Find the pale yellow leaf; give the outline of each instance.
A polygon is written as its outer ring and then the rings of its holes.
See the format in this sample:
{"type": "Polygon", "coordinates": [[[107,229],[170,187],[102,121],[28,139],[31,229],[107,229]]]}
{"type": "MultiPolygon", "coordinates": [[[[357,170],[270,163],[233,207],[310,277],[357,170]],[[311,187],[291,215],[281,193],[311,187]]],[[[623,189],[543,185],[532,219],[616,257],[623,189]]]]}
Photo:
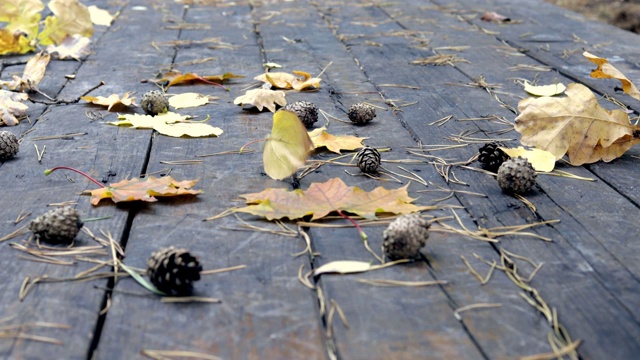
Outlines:
{"type": "Polygon", "coordinates": [[[177,109],[193,107],[201,106],[209,103],[209,96],[191,92],[172,96],[169,99],[169,105],[174,108],[177,109]]]}
{"type": "Polygon", "coordinates": [[[234,100],[234,104],[243,106],[246,105],[253,105],[261,112],[265,107],[272,112],[276,112],[276,104],[282,106],[286,105],[285,95],[284,91],[277,91],[259,88],[260,89],[249,90],[243,95],[238,97],[234,100]]]}
{"type": "Polygon", "coordinates": [[[91,96],[85,96],[81,97],[81,99],[94,104],[97,105],[107,106],[107,111],[118,111],[122,110],[126,107],[131,106],[137,106],[135,102],[135,97],[129,98],[130,93],[126,92],[121,99],[120,96],[116,94],[112,94],[107,97],[99,96],[95,97],[91,96]]]}
{"type": "Polygon", "coordinates": [[[28,61],[25,67],[22,77],[14,76],[12,81],[0,81],[0,85],[5,86],[12,90],[22,91],[37,88],[37,86],[43,78],[48,64],[50,60],[50,56],[48,53],[40,52],[28,61]]]}
{"type": "Polygon", "coordinates": [[[154,125],[159,123],[170,124],[182,122],[190,118],[189,116],[185,116],[172,112],[166,112],[155,116],[138,114],[127,114],[117,116],[120,121],[108,122],[110,124],[120,126],[130,126],[134,128],[141,128],[152,129],[154,125]]]}
{"type": "MultiPolygon", "coordinates": [[[[0,22],[4,22],[8,23],[4,29],[7,34],[25,34],[24,39],[27,43],[35,38],[38,32],[38,26],[41,16],[40,12],[44,9],[43,3],[39,0],[4,0],[0,2],[0,22]]],[[[0,46],[0,53],[2,53],[2,46],[0,46]]],[[[21,51],[18,53],[25,53],[21,51]]]]}
{"type": "Polygon", "coordinates": [[[94,25],[105,26],[110,26],[114,18],[107,10],[101,9],[94,5],[88,7],[89,12],[91,21],[94,25]]]}
{"type": "Polygon", "coordinates": [[[506,154],[513,158],[520,156],[528,160],[528,161],[536,171],[546,172],[550,172],[554,169],[556,160],[555,156],[551,153],[547,151],[539,149],[534,148],[530,149],[526,149],[523,147],[514,148],[510,148],[500,147],[506,154]]]}
{"type": "Polygon", "coordinates": [[[535,86],[530,84],[529,82],[525,81],[524,86],[524,90],[528,93],[535,96],[552,96],[557,95],[562,93],[566,90],[566,86],[560,83],[547,85],[535,86]]]}
{"type": "Polygon", "coordinates": [[[331,151],[340,154],[342,150],[355,150],[363,147],[362,141],[366,139],[350,135],[344,135],[336,136],[331,134],[326,131],[326,127],[321,128],[318,128],[308,133],[312,141],[315,148],[327,147],[326,148],[331,151]]]}
{"type": "Polygon", "coordinates": [[[610,78],[619,80],[622,85],[623,91],[635,99],[640,100],[640,91],[625,75],[612,65],[605,59],[594,55],[585,51],[583,54],[586,58],[598,66],[599,67],[591,72],[591,77],[596,78],[610,78]]]}
{"type": "Polygon", "coordinates": [[[70,58],[80,61],[80,57],[88,56],[91,52],[89,48],[90,39],[77,34],[75,35],[67,35],[62,41],[59,45],[49,45],[47,48],[47,52],[51,54],[58,53],[58,58],[62,60],[70,58]]]}
{"type": "Polygon", "coordinates": [[[262,74],[254,78],[256,80],[271,84],[273,87],[281,89],[292,89],[300,91],[309,88],[319,88],[321,79],[319,78],[311,78],[310,74],[306,72],[294,70],[292,74],[281,72],[275,72],[262,74]],[[301,78],[297,77],[296,75],[303,77],[301,78]]]}
{"type": "Polygon", "coordinates": [[[184,136],[193,137],[200,137],[219,136],[223,133],[222,129],[207,124],[199,123],[182,123],[168,124],[161,122],[153,124],[153,129],[164,135],[174,137],[180,137],[184,136]]]}
{"type": "Polygon", "coordinates": [[[342,260],[340,261],[335,261],[325,264],[314,270],[313,276],[317,276],[322,274],[331,273],[346,274],[359,273],[367,271],[371,268],[371,263],[369,262],[346,260],[342,260]]]}

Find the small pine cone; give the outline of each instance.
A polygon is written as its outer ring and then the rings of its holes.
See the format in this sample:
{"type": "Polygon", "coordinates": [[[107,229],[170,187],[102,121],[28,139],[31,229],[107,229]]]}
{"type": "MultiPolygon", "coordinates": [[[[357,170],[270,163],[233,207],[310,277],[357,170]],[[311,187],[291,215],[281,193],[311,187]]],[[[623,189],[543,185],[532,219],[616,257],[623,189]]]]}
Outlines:
{"type": "Polygon", "coordinates": [[[413,259],[418,258],[420,254],[420,250],[425,244],[429,236],[430,223],[418,214],[407,214],[397,218],[384,230],[382,247],[383,251],[388,258],[392,260],[403,259],[413,259]]]}
{"type": "Polygon", "coordinates": [[[15,135],[8,131],[0,131],[0,161],[5,161],[10,159],[14,157],[18,153],[19,149],[19,144],[17,139],[15,135]]]}
{"type": "Polygon", "coordinates": [[[142,96],[141,105],[146,114],[154,116],[161,113],[167,112],[169,106],[169,102],[162,92],[157,90],[153,90],[146,93],[142,96]]]}
{"type": "Polygon", "coordinates": [[[354,124],[359,125],[364,125],[371,121],[372,119],[376,117],[375,110],[373,107],[364,103],[356,103],[349,108],[348,113],[349,118],[354,124]]]}
{"type": "Polygon", "coordinates": [[[177,249],[172,246],[157,251],[153,253],[147,262],[147,274],[154,285],[161,291],[170,295],[189,295],[193,289],[193,282],[199,280],[202,267],[199,263],[197,258],[193,256],[185,249],[177,249]]]}
{"type": "Polygon", "coordinates": [[[286,105],[283,109],[293,112],[297,115],[305,127],[309,128],[313,127],[313,124],[318,121],[318,109],[313,103],[306,101],[300,101],[286,105]]]}
{"type": "Polygon", "coordinates": [[[495,173],[497,172],[500,166],[504,162],[510,158],[504,151],[498,147],[504,147],[504,144],[497,142],[493,142],[486,144],[479,149],[479,153],[478,160],[481,164],[481,167],[486,170],[495,173]]]}
{"type": "Polygon", "coordinates": [[[374,148],[366,146],[360,149],[356,155],[357,165],[362,172],[370,174],[376,173],[381,161],[381,157],[379,151],[374,148]]]}
{"type": "Polygon", "coordinates": [[[525,159],[521,157],[516,157],[505,161],[500,167],[497,173],[497,178],[499,186],[504,192],[508,193],[523,194],[531,190],[535,184],[537,175],[531,164],[525,159]]]}
{"type": "Polygon", "coordinates": [[[83,224],[80,219],[80,215],[75,208],[69,207],[62,207],[51,210],[35,219],[30,223],[29,228],[35,235],[38,239],[54,244],[70,244],[75,238],[83,224]]]}

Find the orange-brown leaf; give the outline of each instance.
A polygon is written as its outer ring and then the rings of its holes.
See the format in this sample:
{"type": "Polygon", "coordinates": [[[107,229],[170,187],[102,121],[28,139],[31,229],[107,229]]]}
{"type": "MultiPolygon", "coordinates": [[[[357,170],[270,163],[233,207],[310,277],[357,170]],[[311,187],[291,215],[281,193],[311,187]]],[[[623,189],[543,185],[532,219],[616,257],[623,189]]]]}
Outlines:
{"type": "Polygon", "coordinates": [[[81,97],[81,99],[94,104],[98,105],[107,106],[107,111],[120,111],[129,106],[136,106],[135,97],[129,98],[130,93],[126,92],[121,99],[118,94],[112,94],[108,97],[99,96],[97,97],[89,96],[85,96],[81,97]]]}
{"type": "Polygon", "coordinates": [[[157,178],[150,176],[148,178],[142,179],[137,178],[128,180],[124,180],[117,183],[112,183],[107,187],[94,190],[91,191],[91,203],[96,206],[101,199],[110,198],[116,203],[120,202],[137,201],[153,202],[157,201],[156,197],[163,197],[183,195],[195,195],[201,193],[201,190],[190,190],[199,180],[193,180],[175,181],[172,177],[168,176],[157,178]]]}
{"type": "Polygon", "coordinates": [[[412,204],[415,199],[408,196],[407,189],[408,185],[394,190],[390,190],[380,187],[368,192],[356,187],[348,187],[340,178],[334,178],[324,183],[312,183],[306,191],[300,190],[287,191],[286,189],[277,189],[271,188],[258,193],[239,195],[246,200],[248,206],[233,210],[264,217],[269,220],[287,218],[291,220],[301,218],[307,215],[313,215],[312,220],[320,219],[332,212],[340,210],[355,214],[367,219],[375,219],[377,214],[383,213],[406,214],[435,208],[431,206],[424,206],[412,204]]]}
{"type": "Polygon", "coordinates": [[[244,76],[235,74],[228,72],[221,75],[209,75],[203,76],[193,73],[183,73],[177,70],[171,70],[161,75],[157,78],[151,81],[162,84],[167,83],[165,90],[174,85],[188,85],[198,83],[207,83],[209,84],[214,83],[220,85],[226,80],[237,78],[243,78],[244,76]]]}
{"type": "Polygon", "coordinates": [[[640,101],[640,91],[625,75],[612,65],[605,59],[594,55],[585,51],[583,54],[586,58],[598,66],[597,69],[593,70],[590,75],[594,78],[607,78],[616,79],[620,81],[624,92],[636,99],[640,101]]]}

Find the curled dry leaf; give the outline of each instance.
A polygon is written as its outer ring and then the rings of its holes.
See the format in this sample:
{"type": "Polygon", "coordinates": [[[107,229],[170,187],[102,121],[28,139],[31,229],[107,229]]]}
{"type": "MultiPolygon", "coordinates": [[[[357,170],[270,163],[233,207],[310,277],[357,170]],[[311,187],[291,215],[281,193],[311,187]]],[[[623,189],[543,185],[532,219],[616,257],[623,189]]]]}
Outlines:
{"type": "Polygon", "coordinates": [[[40,52],[28,61],[25,67],[22,77],[14,76],[12,81],[0,81],[0,85],[5,86],[11,90],[22,91],[34,89],[37,89],[37,85],[42,81],[48,64],[50,60],[50,55],[44,52],[40,52]]]}
{"type": "Polygon", "coordinates": [[[487,11],[482,15],[480,19],[483,21],[491,22],[495,22],[499,23],[508,22],[511,20],[507,17],[502,15],[495,12],[491,12],[487,11]]]}
{"type": "Polygon", "coordinates": [[[273,122],[272,131],[265,144],[263,155],[264,172],[273,179],[280,180],[290,176],[296,172],[298,168],[304,165],[309,154],[313,149],[313,145],[304,126],[295,113],[285,110],[278,110],[273,117],[273,122]]]}
{"type": "Polygon", "coordinates": [[[634,98],[640,101],[640,91],[625,75],[612,65],[605,59],[594,55],[585,51],[583,54],[586,58],[598,66],[598,68],[592,71],[590,75],[594,78],[608,78],[620,80],[624,92],[634,98]]]}
{"type": "Polygon", "coordinates": [[[330,151],[340,154],[342,150],[355,150],[363,147],[362,141],[368,138],[362,138],[350,135],[346,135],[336,136],[331,134],[326,131],[326,127],[322,127],[309,132],[309,136],[313,142],[314,148],[326,147],[330,151]]]}
{"type": "Polygon", "coordinates": [[[81,99],[94,104],[97,105],[107,106],[107,111],[120,111],[127,107],[132,106],[138,106],[135,102],[135,97],[129,98],[130,93],[126,92],[121,99],[118,94],[112,94],[107,97],[100,96],[96,97],[90,96],[85,96],[81,97],[81,99]]]}
{"type": "Polygon", "coordinates": [[[44,20],[45,25],[42,31],[37,37],[41,45],[60,44],[67,35],[73,35],[78,34],[85,37],[91,37],[93,33],[93,26],[88,8],[82,4],[77,0],[51,0],[48,5],[54,16],[49,16],[44,20]]]}
{"type": "Polygon", "coordinates": [[[566,97],[552,97],[530,98],[520,101],[518,107],[520,114],[515,121],[515,128],[522,136],[521,142],[525,145],[548,151],[558,159],[567,154],[572,165],[580,165],[601,160],[608,162],[622,155],[636,143],[640,142],[640,127],[632,125],[627,114],[621,110],[607,110],[600,106],[594,94],[585,85],[571,83],[565,92],[566,97]]]}
{"type": "Polygon", "coordinates": [[[411,204],[415,199],[409,197],[407,191],[408,185],[397,189],[390,190],[380,187],[368,192],[356,187],[348,187],[340,178],[333,178],[323,183],[312,183],[307,190],[303,191],[299,189],[291,191],[271,188],[258,193],[239,195],[247,201],[248,206],[236,209],[233,211],[248,213],[258,216],[264,217],[269,220],[287,218],[293,220],[312,214],[312,221],[325,217],[330,213],[340,210],[352,213],[367,219],[375,219],[377,214],[383,213],[406,214],[436,208],[432,206],[426,206],[411,204]]]}
{"type": "Polygon", "coordinates": [[[67,35],[62,41],[59,45],[49,45],[47,48],[47,52],[51,54],[58,53],[58,58],[62,60],[70,58],[80,61],[80,57],[88,56],[91,52],[89,48],[90,39],[77,34],[75,35],[67,35]]]}
{"type": "Polygon", "coordinates": [[[260,111],[266,108],[272,112],[276,112],[276,105],[284,106],[287,104],[284,91],[278,91],[259,88],[260,89],[249,90],[243,95],[238,97],[234,100],[234,104],[243,106],[246,105],[253,105],[260,111]]]}
{"type": "Polygon", "coordinates": [[[28,108],[28,106],[22,102],[28,100],[28,95],[24,93],[18,93],[4,90],[0,90],[0,125],[13,126],[18,125],[19,121],[16,117],[21,117],[25,115],[28,108]]]}
{"type": "Polygon", "coordinates": [[[199,180],[191,180],[177,181],[169,176],[158,178],[151,176],[144,179],[135,178],[135,179],[124,180],[117,183],[113,183],[106,187],[90,191],[91,195],[91,203],[97,206],[101,199],[111,198],[114,203],[122,202],[137,201],[153,202],[157,201],[157,197],[163,197],[185,195],[195,195],[201,193],[203,190],[190,190],[199,180]]]}
{"type": "Polygon", "coordinates": [[[552,96],[562,94],[566,90],[566,86],[560,83],[547,85],[543,85],[535,86],[530,84],[529,82],[525,81],[524,84],[524,90],[528,93],[535,96],[552,96]]]}
{"type": "Polygon", "coordinates": [[[256,80],[271,84],[273,87],[281,89],[292,89],[300,91],[310,88],[319,88],[321,79],[319,78],[312,78],[310,74],[306,72],[294,70],[292,74],[281,72],[266,73],[253,78],[256,80]],[[302,76],[301,79],[295,75],[302,76]]]}
{"type": "Polygon", "coordinates": [[[546,172],[550,172],[554,169],[556,160],[555,156],[551,153],[547,151],[535,148],[531,149],[525,149],[524,147],[512,148],[498,147],[502,150],[508,155],[513,158],[520,156],[528,160],[528,161],[536,171],[546,172]]]}

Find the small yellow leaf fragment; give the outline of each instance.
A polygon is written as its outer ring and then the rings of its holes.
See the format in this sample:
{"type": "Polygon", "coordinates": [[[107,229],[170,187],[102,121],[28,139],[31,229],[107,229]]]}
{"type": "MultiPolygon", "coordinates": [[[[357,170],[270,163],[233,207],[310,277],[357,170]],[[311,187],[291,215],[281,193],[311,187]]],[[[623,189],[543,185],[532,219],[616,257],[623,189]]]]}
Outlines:
{"type": "Polygon", "coordinates": [[[355,150],[363,147],[362,141],[366,139],[350,135],[344,135],[336,136],[331,134],[326,131],[326,127],[322,127],[313,130],[308,133],[312,141],[315,148],[325,147],[330,151],[340,154],[342,150],[355,150]]]}
{"type": "Polygon", "coordinates": [[[604,58],[602,58],[585,51],[583,54],[586,58],[598,66],[597,69],[593,70],[590,74],[592,78],[608,78],[620,80],[624,92],[634,98],[640,101],[640,91],[625,75],[612,65],[604,58]]]}
{"type": "Polygon", "coordinates": [[[110,26],[114,18],[107,10],[101,9],[94,5],[88,7],[89,12],[91,21],[94,25],[105,26],[110,26]]]}
{"type": "Polygon", "coordinates": [[[169,99],[169,105],[174,108],[177,109],[193,107],[201,106],[209,103],[209,97],[198,93],[190,92],[172,96],[169,99]]]}
{"type": "Polygon", "coordinates": [[[314,270],[313,276],[330,273],[347,274],[359,273],[367,271],[371,268],[371,263],[367,262],[360,261],[344,260],[339,261],[335,261],[325,264],[314,270]]]}
{"type": "Polygon", "coordinates": [[[552,96],[556,95],[561,94],[566,90],[566,86],[561,83],[547,85],[535,86],[530,84],[529,82],[525,81],[524,86],[524,90],[528,93],[535,96],[552,96]]]}
{"type": "Polygon", "coordinates": [[[555,165],[556,160],[555,156],[551,153],[547,151],[539,149],[534,148],[530,149],[526,149],[521,146],[517,148],[508,148],[500,147],[506,154],[513,158],[519,156],[527,159],[532,166],[536,171],[545,172],[549,172],[553,170],[555,165]]]}

